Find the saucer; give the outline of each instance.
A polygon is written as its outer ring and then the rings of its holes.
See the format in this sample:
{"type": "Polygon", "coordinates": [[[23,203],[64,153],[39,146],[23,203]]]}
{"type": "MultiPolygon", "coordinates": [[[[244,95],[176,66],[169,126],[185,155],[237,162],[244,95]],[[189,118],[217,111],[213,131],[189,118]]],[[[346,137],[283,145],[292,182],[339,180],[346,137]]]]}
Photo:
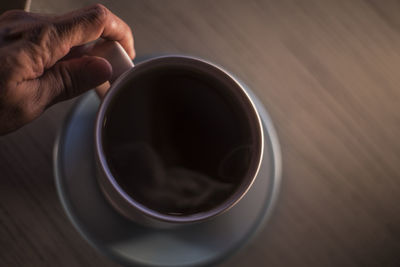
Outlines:
{"type": "Polygon", "coordinates": [[[54,165],[56,185],[61,202],[69,218],[77,230],[89,243],[103,254],[125,266],[208,266],[220,262],[246,244],[262,227],[264,223],[271,213],[278,193],[281,175],[281,162],[279,144],[269,116],[255,98],[263,123],[265,137],[264,148],[264,158],[257,178],[245,197],[230,210],[210,220],[195,224],[178,226],[170,229],[157,229],[139,225],[125,218],[115,211],[106,200],[101,191],[97,182],[94,155],[94,123],[100,101],[96,94],[92,90],[81,97],[71,110],[64,124],[56,141],[54,153],[54,165]]]}

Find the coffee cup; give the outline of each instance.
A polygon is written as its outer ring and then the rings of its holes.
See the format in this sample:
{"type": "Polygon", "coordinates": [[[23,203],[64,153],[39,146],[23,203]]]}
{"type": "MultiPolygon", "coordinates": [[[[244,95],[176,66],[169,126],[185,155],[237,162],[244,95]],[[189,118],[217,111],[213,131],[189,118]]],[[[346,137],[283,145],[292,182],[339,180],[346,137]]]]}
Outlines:
{"type": "Polygon", "coordinates": [[[202,222],[223,214],[233,207],[246,195],[256,178],[263,158],[264,136],[262,124],[255,100],[255,96],[237,79],[219,66],[202,59],[188,56],[175,55],[152,58],[134,66],[124,50],[116,41],[99,41],[90,47],[88,54],[104,57],[112,64],[113,72],[108,90],[97,91],[102,101],[96,118],[95,131],[95,152],[99,185],[106,199],[115,210],[128,219],[147,226],[161,228],[202,222]]]}

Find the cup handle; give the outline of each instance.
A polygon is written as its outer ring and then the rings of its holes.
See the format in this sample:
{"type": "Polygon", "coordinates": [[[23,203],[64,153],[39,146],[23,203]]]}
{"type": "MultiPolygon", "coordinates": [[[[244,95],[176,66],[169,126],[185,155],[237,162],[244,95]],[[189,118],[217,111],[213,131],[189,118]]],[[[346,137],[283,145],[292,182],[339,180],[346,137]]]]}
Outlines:
{"type": "Polygon", "coordinates": [[[106,82],[96,88],[96,92],[101,99],[103,99],[111,84],[121,75],[125,72],[133,67],[134,65],[132,61],[126,52],[123,48],[118,42],[102,39],[101,39],[89,44],[86,54],[92,56],[97,56],[105,58],[112,66],[113,72],[109,82],[106,82]]]}

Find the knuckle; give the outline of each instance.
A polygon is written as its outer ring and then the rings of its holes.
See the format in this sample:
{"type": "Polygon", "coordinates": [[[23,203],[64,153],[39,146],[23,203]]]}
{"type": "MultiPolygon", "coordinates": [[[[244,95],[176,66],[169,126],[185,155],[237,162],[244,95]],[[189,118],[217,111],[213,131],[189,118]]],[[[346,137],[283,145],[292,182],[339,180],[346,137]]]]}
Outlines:
{"type": "Polygon", "coordinates": [[[92,6],[89,9],[88,19],[92,21],[100,22],[101,23],[105,21],[108,16],[109,11],[104,5],[100,4],[96,4],[92,6]]]}
{"type": "Polygon", "coordinates": [[[49,33],[50,40],[54,47],[54,43],[57,42],[58,45],[64,43],[66,42],[61,42],[59,41],[65,39],[65,37],[70,36],[73,28],[76,24],[80,23],[74,19],[71,20],[63,21],[56,21],[52,23],[48,33],[49,33]]]}
{"type": "Polygon", "coordinates": [[[44,51],[50,52],[51,56],[53,56],[52,52],[56,51],[57,50],[63,55],[67,54],[70,48],[69,49],[69,45],[67,42],[63,42],[61,41],[64,34],[68,34],[69,30],[70,31],[69,27],[64,27],[60,24],[56,24],[52,23],[47,25],[46,26],[45,33],[44,37],[42,41],[42,46],[43,46],[47,49],[44,51]],[[54,47],[57,46],[57,49],[54,47]]]}
{"type": "Polygon", "coordinates": [[[94,4],[92,7],[93,12],[97,14],[100,17],[107,15],[108,11],[108,10],[104,5],[97,3],[98,4],[94,4]]]}
{"type": "Polygon", "coordinates": [[[29,41],[34,44],[41,45],[46,42],[47,42],[50,36],[54,31],[52,25],[49,23],[39,23],[41,24],[36,24],[29,32],[29,41]]]}

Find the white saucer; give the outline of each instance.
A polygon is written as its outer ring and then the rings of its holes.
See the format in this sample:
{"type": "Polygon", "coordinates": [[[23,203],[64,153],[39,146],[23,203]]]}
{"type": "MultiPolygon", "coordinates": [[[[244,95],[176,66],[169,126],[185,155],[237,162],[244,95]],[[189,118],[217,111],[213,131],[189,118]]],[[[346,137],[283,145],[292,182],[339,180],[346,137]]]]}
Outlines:
{"type": "Polygon", "coordinates": [[[227,212],[211,220],[202,223],[169,229],[159,230],[138,225],[124,218],[111,207],[103,196],[96,181],[93,144],[94,138],[94,124],[97,111],[100,102],[94,91],[84,94],[72,109],[59,135],[55,145],[54,163],[56,185],[63,206],[71,222],[85,239],[102,253],[123,265],[130,266],[209,266],[221,261],[248,242],[262,226],[270,214],[278,193],[281,174],[281,162],[279,146],[276,135],[269,117],[265,111],[261,110],[265,134],[264,159],[258,176],[249,192],[237,205],[227,212]]]}

